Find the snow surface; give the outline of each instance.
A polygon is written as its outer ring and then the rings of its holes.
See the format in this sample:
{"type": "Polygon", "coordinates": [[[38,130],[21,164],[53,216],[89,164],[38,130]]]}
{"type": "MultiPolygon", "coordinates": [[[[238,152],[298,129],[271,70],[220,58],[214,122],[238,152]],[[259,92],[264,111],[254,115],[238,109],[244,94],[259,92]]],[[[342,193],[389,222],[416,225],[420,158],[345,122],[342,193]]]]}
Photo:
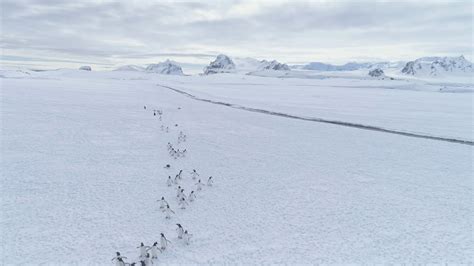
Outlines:
{"type": "Polygon", "coordinates": [[[390,263],[473,263],[472,238],[473,146],[402,136],[285,118],[239,110],[194,100],[156,84],[166,84],[204,97],[310,116],[322,116],[386,126],[404,130],[472,139],[472,92],[470,87],[466,93],[440,93],[437,84],[408,80],[379,80],[323,77],[310,79],[257,77],[231,74],[204,76],[170,76],[136,72],[88,72],[74,69],[42,72],[1,71],[2,122],[1,241],[1,264],[91,264],[110,265],[117,250],[132,261],[137,259],[139,242],[152,245],[162,231],[172,242],[171,248],[159,256],[159,264],[219,264],[390,263]],[[174,190],[166,186],[166,178],[176,174],[184,168],[183,186],[188,194],[193,183],[188,172],[195,168],[204,179],[211,175],[215,178],[214,187],[205,187],[187,210],[178,210],[174,190]],[[175,223],[180,223],[194,235],[188,247],[176,239],[175,223]],[[165,195],[177,215],[166,221],[156,200],[165,195]],[[189,151],[185,158],[171,159],[166,149],[167,141],[189,151]],[[180,129],[189,136],[185,143],[176,144],[180,129]],[[159,107],[164,111],[162,123],[152,112],[159,107]],[[159,130],[162,124],[170,127],[170,134],[159,130]],[[162,168],[168,162],[173,167],[169,170],[162,168]]]}
{"type": "Polygon", "coordinates": [[[456,138],[473,141],[474,137],[472,104],[474,87],[470,84],[428,83],[419,81],[399,80],[375,80],[363,74],[366,78],[342,77],[334,78],[323,76],[319,79],[275,78],[229,75],[218,77],[191,77],[182,80],[177,84],[173,81],[160,81],[160,84],[172,86],[203,98],[231,103],[253,108],[258,108],[307,117],[314,117],[383,127],[390,129],[436,136],[456,138]]]}

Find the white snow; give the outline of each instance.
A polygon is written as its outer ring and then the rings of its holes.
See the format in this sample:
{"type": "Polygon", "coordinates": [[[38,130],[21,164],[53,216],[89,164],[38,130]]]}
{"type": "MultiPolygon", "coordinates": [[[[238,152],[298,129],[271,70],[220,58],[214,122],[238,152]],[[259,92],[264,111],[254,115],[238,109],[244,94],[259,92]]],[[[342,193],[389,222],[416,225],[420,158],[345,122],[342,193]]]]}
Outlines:
{"type": "Polygon", "coordinates": [[[358,77],[321,75],[293,70],[288,79],[232,74],[201,76],[170,76],[130,71],[90,72],[75,70],[63,70],[40,72],[2,70],[0,75],[2,107],[2,177],[0,187],[1,264],[90,264],[109,265],[117,250],[130,261],[137,261],[140,241],[151,246],[163,232],[172,243],[157,261],[163,264],[239,264],[243,265],[341,263],[473,263],[472,214],[473,146],[416,138],[286,118],[240,110],[192,99],[156,84],[173,87],[204,98],[309,117],[321,117],[416,132],[473,140],[472,115],[472,84],[432,83],[416,80],[375,80],[368,78],[366,70],[358,77]],[[214,180],[213,187],[205,186],[186,210],[178,209],[175,189],[166,185],[167,177],[176,175],[180,169],[184,169],[182,185],[187,196],[195,183],[190,173],[195,168],[204,183],[211,174],[214,180]],[[164,195],[177,215],[166,221],[157,201],[164,195]],[[177,239],[175,223],[181,223],[193,236],[189,246],[177,239]],[[167,142],[188,152],[185,158],[173,159],[168,155],[167,142]],[[163,121],[152,115],[154,109],[163,109],[163,121]],[[176,143],[181,130],[187,135],[186,142],[176,143]],[[170,133],[161,132],[161,125],[169,126],[170,133]],[[442,85],[454,93],[439,92],[442,85]],[[171,163],[171,169],[162,168],[171,163]]]}
{"type": "MultiPolygon", "coordinates": [[[[275,78],[229,75],[222,77],[190,77],[176,85],[174,81],[160,80],[160,84],[169,85],[203,98],[241,105],[246,107],[257,108],[306,117],[314,117],[383,127],[390,129],[436,136],[474,140],[474,130],[470,122],[473,118],[472,105],[474,86],[470,84],[440,83],[404,80],[374,80],[362,73],[363,78],[349,76],[336,78],[325,76],[312,79],[288,78],[275,78]]],[[[296,71],[292,71],[292,75],[300,75],[296,71]]]]}

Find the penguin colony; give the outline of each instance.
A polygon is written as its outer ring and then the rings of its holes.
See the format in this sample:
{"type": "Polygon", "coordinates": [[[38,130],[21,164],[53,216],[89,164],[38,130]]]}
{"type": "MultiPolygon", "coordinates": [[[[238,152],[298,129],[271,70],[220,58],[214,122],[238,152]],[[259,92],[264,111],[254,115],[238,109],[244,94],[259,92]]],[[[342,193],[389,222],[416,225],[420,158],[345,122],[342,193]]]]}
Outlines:
{"type": "MultiPolygon", "coordinates": [[[[212,176],[208,176],[206,183],[202,182],[197,171],[194,169],[189,173],[190,177],[193,181],[195,188],[186,194],[185,188],[180,185],[184,177],[182,168],[173,178],[170,174],[166,181],[166,186],[176,190],[176,197],[175,201],[178,207],[183,210],[190,206],[196,199],[196,194],[203,190],[204,186],[212,187],[214,181],[212,176]]],[[[165,252],[170,242],[163,233],[161,233],[159,241],[154,242],[151,246],[147,246],[142,242],[137,248],[139,251],[139,262],[126,263],[127,257],[122,256],[120,252],[116,252],[116,256],[111,260],[118,266],[133,266],[137,265],[146,266],[157,264],[159,254],[165,252]]],[[[159,202],[160,209],[163,213],[165,219],[171,219],[177,215],[165,197],[162,197],[156,201],[159,202]]],[[[186,230],[180,223],[176,223],[177,241],[182,241],[188,246],[193,235],[186,230]]],[[[179,149],[168,141],[167,148],[170,157],[176,160],[187,156],[187,149],[179,149]]],[[[188,136],[179,130],[177,145],[186,142],[188,136]]],[[[158,116],[159,121],[162,122],[163,111],[160,109],[153,109],[153,116],[158,116]]],[[[170,127],[162,124],[159,129],[166,133],[170,133],[170,127]]],[[[170,170],[172,165],[166,164],[163,168],[170,170]]],[[[143,109],[146,111],[148,107],[144,106],[143,109]]],[[[172,126],[177,128],[178,124],[172,126]]]]}

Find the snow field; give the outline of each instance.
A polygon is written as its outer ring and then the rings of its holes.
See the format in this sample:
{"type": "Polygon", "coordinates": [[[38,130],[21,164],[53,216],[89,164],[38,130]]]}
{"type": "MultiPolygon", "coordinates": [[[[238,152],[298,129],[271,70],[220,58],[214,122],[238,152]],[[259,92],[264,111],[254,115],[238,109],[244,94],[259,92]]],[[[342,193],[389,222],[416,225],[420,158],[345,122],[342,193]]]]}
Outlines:
{"type": "MultiPolygon", "coordinates": [[[[152,78],[112,73],[51,74],[47,79],[2,79],[2,178],[1,193],[2,264],[107,264],[117,251],[130,258],[138,255],[137,245],[142,242],[148,245],[158,240],[162,231],[174,244],[157,259],[161,264],[226,264],[381,263],[472,263],[472,146],[419,139],[252,113],[196,101],[157,86],[164,82],[180,87],[188,79],[152,78]],[[184,187],[188,194],[193,183],[188,173],[195,168],[202,177],[211,175],[216,178],[215,187],[204,190],[186,211],[173,207],[178,215],[167,221],[155,201],[163,196],[176,206],[175,191],[166,186],[167,176],[184,169],[184,187]],[[172,159],[166,149],[167,142],[176,137],[180,130],[190,135],[182,146],[190,153],[184,158],[172,159]],[[171,126],[168,134],[161,132],[158,118],[143,110],[144,103],[151,109],[163,108],[163,123],[179,125],[178,129],[171,126]],[[188,247],[176,239],[175,223],[180,223],[194,235],[188,247]],[[171,170],[162,168],[167,163],[171,163],[171,170]]],[[[196,79],[196,87],[207,87],[207,79],[196,79]]],[[[275,79],[260,79],[272,84],[275,79]]],[[[338,97],[345,96],[338,90],[338,97]]]]}

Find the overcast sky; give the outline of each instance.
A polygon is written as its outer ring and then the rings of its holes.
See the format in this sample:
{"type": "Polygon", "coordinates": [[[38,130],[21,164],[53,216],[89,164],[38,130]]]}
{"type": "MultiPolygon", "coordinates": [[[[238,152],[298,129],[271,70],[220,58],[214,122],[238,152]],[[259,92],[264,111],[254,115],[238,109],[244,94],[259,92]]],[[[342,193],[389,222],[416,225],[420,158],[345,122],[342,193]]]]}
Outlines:
{"type": "Polygon", "coordinates": [[[222,53],[236,57],[254,57],[260,59],[275,59],[289,63],[317,61],[340,63],[351,61],[408,60],[430,55],[449,56],[464,55],[472,61],[473,7],[472,1],[364,1],[195,1],[171,1],[131,0],[123,1],[1,0],[2,19],[1,32],[2,62],[37,65],[66,66],[85,64],[107,67],[124,64],[145,64],[170,58],[179,62],[196,63],[209,62],[215,55],[222,53]]]}

